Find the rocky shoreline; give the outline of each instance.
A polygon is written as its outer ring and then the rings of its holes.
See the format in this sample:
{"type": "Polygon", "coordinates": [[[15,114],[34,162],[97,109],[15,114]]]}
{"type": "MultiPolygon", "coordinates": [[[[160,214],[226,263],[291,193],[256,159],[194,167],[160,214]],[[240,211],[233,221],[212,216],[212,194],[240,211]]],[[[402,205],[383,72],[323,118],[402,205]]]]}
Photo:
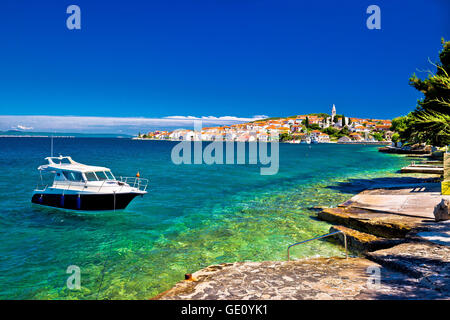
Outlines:
{"type": "Polygon", "coordinates": [[[323,208],[318,212],[317,217],[332,224],[329,232],[342,231],[330,239],[343,245],[345,232],[348,248],[353,256],[347,259],[339,257],[325,258],[311,258],[294,261],[238,262],[210,266],[187,276],[187,280],[179,282],[171,289],[158,295],[152,299],[177,299],[302,299],[450,299],[450,220],[436,222],[433,215],[433,208],[444,197],[440,193],[440,184],[428,176],[424,178],[392,178],[397,180],[361,192],[336,208],[323,208]]]}

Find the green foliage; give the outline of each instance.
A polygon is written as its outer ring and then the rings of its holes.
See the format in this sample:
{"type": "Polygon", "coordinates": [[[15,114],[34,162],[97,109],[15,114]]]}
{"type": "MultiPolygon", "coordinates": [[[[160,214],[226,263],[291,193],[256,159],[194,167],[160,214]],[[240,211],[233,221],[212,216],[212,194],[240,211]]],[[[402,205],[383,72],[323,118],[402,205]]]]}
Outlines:
{"type": "Polygon", "coordinates": [[[309,126],[309,120],[308,116],[307,116],[304,121],[304,124],[307,129],[309,126]]]}
{"type": "Polygon", "coordinates": [[[373,136],[375,140],[379,141],[383,141],[384,140],[383,138],[383,134],[379,132],[375,132],[371,134],[373,135],[371,136],[373,136]]]}
{"type": "Polygon", "coordinates": [[[322,131],[330,136],[334,136],[338,134],[339,132],[339,130],[335,128],[331,127],[328,127],[326,128],[322,131]]]}
{"type": "Polygon", "coordinates": [[[434,75],[430,70],[428,76],[425,80],[420,79],[414,74],[409,80],[411,85],[419,91],[423,93],[424,97],[418,102],[415,110],[406,117],[406,128],[400,127],[404,131],[399,130],[400,135],[403,139],[407,139],[410,143],[425,143],[440,147],[450,144],[450,48],[450,42],[442,40],[443,48],[439,55],[440,63],[433,64],[437,69],[434,75]]]}
{"type": "Polygon", "coordinates": [[[404,143],[409,140],[411,135],[410,131],[410,127],[411,119],[409,116],[402,116],[400,117],[394,118],[391,125],[390,130],[396,132],[398,139],[396,142],[400,141],[404,143]]]}
{"type": "Polygon", "coordinates": [[[448,114],[436,112],[420,112],[413,116],[411,123],[411,137],[413,141],[422,142],[426,142],[439,147],[450,145],[450,111],[448,114]]]}
{"type": "Polygon", "coordinates": [[[406,130],[408,126],[408,120],[407,116],[401,116],[403,117],[398,117],[393,119],[392,121],[390,130],[398,132],[401,132],[406,130]]]}
{"type": "Polygon", "coordinates": [[[350,133],[347,126],[344,126],[341,130],[332,127],[328,127],[322,131],[330,136],[330,138],[335,138],[335,140],[339,139],[341,137],[346,136],[350,133]]]}
{"type": "Polygon", "coordinates": [[[319,117],[324,118],[330,117],[330,115],[326,113],[311,113],[307,115],[311,116],[315,116],[319,117]]]}
{"type": "Polygon", "coordinates": [[[399,142],[400,141],[400,137],[399,133],[394,133],[391,138],[391,141],[395,143],[399,142]]]}
{"type": "Polygon", "coordinates": [[[315,124],[311,124],[307,127],[311,130],[320,130],[321,128],[319,125],[314,123],[315,124]]]}
{"type": "Polygon", "coordinates": [[[287,133],[282,133],[281,135],[280,133],[279,139],[281,142],[288,141],[292,140],[293,138],[291,134],[287,133]]]}
{"type": "Polygon", "coordinates": [[[339,135],[342,136],[350,135],[348,134],[350,133],[349,130],[347,126],[345,126],[339,131],[339,135]]]}
{"type": "Polygon", "coordinates": [[[249,122],[250,123],[260,122],[264,121],[273,120],[278,120],[282,118],[280,117],[269,117],[271,118],[267,118],[256,120],[249,122]]]}

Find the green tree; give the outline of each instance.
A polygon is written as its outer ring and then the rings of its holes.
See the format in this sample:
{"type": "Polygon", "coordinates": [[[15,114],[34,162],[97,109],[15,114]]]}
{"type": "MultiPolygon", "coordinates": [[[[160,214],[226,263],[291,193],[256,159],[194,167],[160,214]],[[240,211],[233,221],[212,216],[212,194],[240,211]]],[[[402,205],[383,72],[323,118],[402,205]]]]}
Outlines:
{"type": "Polygon", "coordinates": [[[323,132],[331,136],[334,136],[338,134],[339,130],[335,128],[331,127],[328,127],[324,129],[323,132]]]}
{"type": "Polygon", "coordinates": [[[392,119],[391,125],[390,129],[391,131],[402,132],[406,130],[408,126],[408,117],[406,116],[401,116],[403,117],[399,117],[392,119]]]}
{"type": "Polygon", "coordinates": [[[282,133],[281,135],[280,133],[279,139],[281,142],[288,141],[292,140],[293,139],[292,135],[291,135],[287,133],[282,133]]]}
{"type": "Polygon", "coordinates": [[[319,125],[315,123],[311,124],[310,124],[308,128],[311,130],[319,130],[321,129],[320,125],[319,125]]]}
{"type": "Polygon", "coordinates": [[[394,133],[392,136],[391,141],[395,143],[399,142],[400,141],[400,137],[399,133],[394,133]]]}
{"type": "Polygon", "coordinates": [[[349,135],[350,131],[349,133],[349,130],[347,126],[344,126],[339,132],[340,135],[343,136],[349,135]]]}
{"type": "Polygon", "coordinates": [[[439,55],[440,62],[434,64],[437,69],[435,75],[430,71],[428,77],[423,80],[418,78],[415,74],[409,79],[410,85],[424,94],[423,98],[417,102],[416,109],[406,117],[407,127],[404,131],[404,135],[407,136],[409,143],[415,143],[417,142],[430,144],[436,146],[444,146],[450,144],[450,45],[450,41],[445,41],[442,39],[443,48],[439,55]]]}
{"type": "Polygon", "coordinates": [[[304,124],[307,129],[309,126],[309,119],[307,115],[304,121],[304,124]]]}
{"type": "Polygon", "coordinates": [[[375,132],[371,134],[373,135],[371,136],[373,136],[375,140],[379,141],[383,141],[384,140],[383,138],[383,134],[379,132],[375,132]]]}
{"type": "Polygon", "coordinates": [[[410,138],[410,126],[411,118],[408,116],[403,116],[395,118],[394,118],[391,125],[390,130],[396,132],[398,137],[398,141],[393,141],[396,142],[400,141],[405,142],[410,138]]]}

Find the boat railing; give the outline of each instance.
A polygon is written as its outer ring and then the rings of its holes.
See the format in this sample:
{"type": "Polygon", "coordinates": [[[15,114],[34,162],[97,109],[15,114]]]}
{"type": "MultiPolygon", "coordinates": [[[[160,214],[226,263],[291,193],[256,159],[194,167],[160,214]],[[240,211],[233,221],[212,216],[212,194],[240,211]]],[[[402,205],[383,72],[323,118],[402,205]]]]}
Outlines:
{"type": "Polygon", "coordinates": [[[67,185],[67,182],[63,181],[62,182],[56,181],[54,181],[52,187],[61,189],[66,190],[66,191],[71,189],[72,186],[86,188],[87,186],[87,181],[83,182],[79,182],[77,180],[75,185],[74,181],[70,181],[67,185]]]}
{"type": "MultiPolygon", "coordinates": [[[[83,190],[87,188],[98,188],[96,192],[100,192],[104,187],[110,187],[112,186],[106,183],[115,181],[111,180],[103,180],[100,186],[91,186],[93,185],[88,186],[88,181],[82,182],[74,182],[70,181],[68,184],[66,181],[58,182],[60,181],[54,181],[52,185],[53,188],[57,188],[66,191],[70,190],[73,186],[77,191],[80,187],[83,190]]],[[[149,181],[150,180],[142,178],[134,177],[119,177],[118,181],[122,183],[119,193],[122,190],[123,186],[128,185],[131,187],[136,188],[141,191],[146,191],[149,181]]],[[[36,190],[39,191],[44,191],[48,188],[48,184],[44,186],[42,183],[38,183],[36,190]]],[[[117,187],[117,184],[114,185],[117,187]]]]}
{"type": "Polygon", "coordinates": [[[123,183],[127,184],[131,187],[136,188],[141,191],[146,191],[149,181],[148,179],[136,177],[119,177],[119,181],[123,183]]]}
{"type": "Polygon", "coordinates": [[[45,185],[41,183],[39,183],[36,185],[36,189],[34,190],[39,191],[41,192],[46,191],[47,187],[48,189],[48,184],[45,185]]]}
{"type": "Polygon", "coordinates": [[[339,230],[339,231],[334,232],[320,236],[302,241],[288,246],[287,253],[287,257],[289,262],[290,260],[290,249],[291,247],[306,243],[314,240],[318,240],[323,238],[335,235],[341,233],[344,235],[345,252],[346,258],[348,258],[347,247],[347,238],[345,233],[339,230]]]}

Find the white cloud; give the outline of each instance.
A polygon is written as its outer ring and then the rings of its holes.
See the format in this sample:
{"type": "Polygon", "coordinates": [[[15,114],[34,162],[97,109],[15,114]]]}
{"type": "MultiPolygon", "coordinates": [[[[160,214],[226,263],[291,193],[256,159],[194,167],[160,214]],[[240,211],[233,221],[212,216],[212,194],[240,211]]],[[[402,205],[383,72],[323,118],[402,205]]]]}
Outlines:
{"type": "Polygon", "coordinates": [[[217,117],[213,116],[204,116],[200,117],[188,116],[172,116],[161,118],[125,117],[93,117],[71,116],[46,116],[38,115],[16,116],[0,116],[0,130],[8,130],[11,128],[15,128],[23,130],[32,130],[42,132],[104,133],[116,133],[120,132],[134,134],[140,131],[144,132],[148,130],[161,129],[174,129],[182,127],[193,127],[194,120],[201,120],[205,126],[220,125],[227,125],[246,122],[264,118],[267,116],[256,116],[249,118],[245,118],[230,116],[217,117]]]}
{"type": "Polygon", "coordinates": [[[16,125],[18,126],[14,126],[10,128],[17,130],[15,129],[22,130],[32,130],[33,128],[34,127],[29,127],[21,125],[16,125]]]}
{"type": "Polygon", "coordinates": [[[257,120],[269,117],[267,116],[261,115],[259,116],[254,116],[251,118],[246,118],[230,116],[217,117],[213,116],[204,116],[200,117],[188,116],[171,116],[165,117],[162,119],[168,119],[189,120],[199,120],[220,121],[234,121],[245,122],[257,120]]]}

